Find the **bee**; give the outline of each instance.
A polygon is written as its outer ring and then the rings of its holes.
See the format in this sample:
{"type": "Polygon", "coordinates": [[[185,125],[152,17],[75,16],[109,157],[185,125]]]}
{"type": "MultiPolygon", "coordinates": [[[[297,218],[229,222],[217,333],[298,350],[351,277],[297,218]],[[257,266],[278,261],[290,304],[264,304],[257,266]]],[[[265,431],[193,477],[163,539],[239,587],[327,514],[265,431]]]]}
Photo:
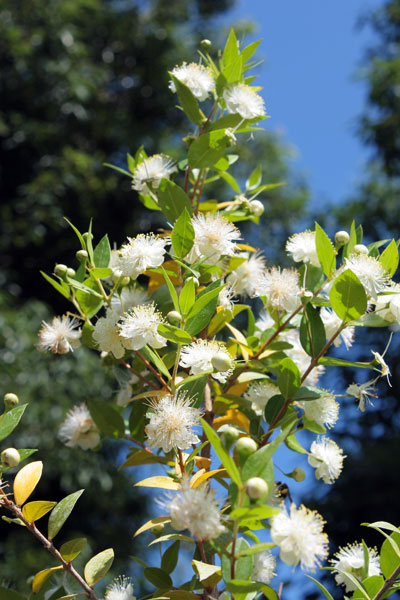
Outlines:
{"type": "Polygon", "coordinates": [[[291,503],[293,502],[288,485],[282,482],[278,481],[276,481],[276,493],[279,498],[283,500],[287,497],[290,501],[291,503]]]}

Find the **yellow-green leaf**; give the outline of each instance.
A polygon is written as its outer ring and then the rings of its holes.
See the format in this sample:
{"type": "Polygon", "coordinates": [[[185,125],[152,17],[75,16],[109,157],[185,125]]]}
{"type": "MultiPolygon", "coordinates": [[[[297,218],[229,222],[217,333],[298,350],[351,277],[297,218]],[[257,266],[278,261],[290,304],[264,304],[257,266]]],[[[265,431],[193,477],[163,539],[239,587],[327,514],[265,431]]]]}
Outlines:
{"type": "Polygon", "coordinates": [[[79,554],[86,544],[87,541],[86,538],[76,538],[63,544],[60,549],[60,553],[66,562],[71,562],[75,557],[79,555],[79,554]]]}
{"type": "Polygon", "coordinates": [[[91,586],[95,585],[107,573],[111,566],[114,559],[114,552],[112,548],[109,548],[96,555],[89,560],[85,566],[84,571],[84,576],[87,583],[91,586]]]}
{"type": "Polygon", "coordinates": [[[43,468],[43,463],[40,461],[35,461],[23,467],[17,474],[14,480],[14,487],[13,485],[14,496],[16,504],[21,505],[24,503],[34,490],[41,477],[43,468]]]}
{"type": "Polygon", "coordinates": [[[178,533],[172,533],[174,534],[169,534],[162,536],[159,537],[153,540],[149,545],[149,546],[166,541],[173,541],[171,540],[189,542],[195,543],[195,540],[189,536],[178,533]]]}
{"type": "Polygon", "coordinates": [[[57,566],[45,569],[37,573],[34,577],[32,584],[32,590],[34,594],[38,593],[43,584],[54,571],[59,570],[63,568],[61,564],[60,566],[57,566]]]}
{"type": "Polygon", "coordinates": [[[46,501],[33,501],[25,504],[22,510],[24,516],[29,523],[36,521],[46,514],[51,511],[56,504],[56,502],[46,501]]]}
{"type": "Polygon", "coordinates": [[[181,489],[181,485],[169,477],[165,476],[156,476],[147,478],[133,485],[137,486],[146,487],[151,487],[172,490],[176,491],[181,489]]]}
{"type": "Polygon", "coordinates": [[[155,526],[159,524],[163,524],[168,523],[171,521],[171,517],[157,517],[148,521],[143,525],[135,532],[134,537],[135,537],[140,534],[147,530],[148,530],[155,526]]]}
{"type": "Polygon", "coordinates": [[[212,565],[196,560],[192,560],[192,566],[195,572],[199,579],[204,585],[212,587],[216,585],[220,581],[221,577],[221,567],[217,565],[212,565]]]}

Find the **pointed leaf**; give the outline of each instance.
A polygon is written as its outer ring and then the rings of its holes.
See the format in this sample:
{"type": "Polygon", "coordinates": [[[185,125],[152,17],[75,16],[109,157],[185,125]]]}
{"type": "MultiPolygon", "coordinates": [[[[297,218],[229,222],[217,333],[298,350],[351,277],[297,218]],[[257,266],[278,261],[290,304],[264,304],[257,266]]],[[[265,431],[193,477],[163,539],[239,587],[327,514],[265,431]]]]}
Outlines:
{"type": "Polygon", "coordinates": [[[109,266],[111,254],[111,249],[109,241],[107,234],[101,239],[94,250],[94,261],[95,267],[100,268],[106,268],[109,266]]]}
{"type": "Polygon", "coordinates": [[[148,521],[143,525],[135,532],[134,537],[135,537],[140,534],[147,530],[148,530],[155,526],[159,524],[163,524],[168,523],[172,520],[171,519],[168,515],[168,517],[157,517],[152,519],[148,521]]]}
{"type": "Polygon", "coordinates": [[[186,207],[185,207],[181,214],[176,221],[173,229],[171,233],[171,241],[172,247],[176,255],[181,258],[185,257],[189,252],[193,246],[195,234],[190,214],[186,207]]]}
{"type": "Polygon", "coordinates": [[[161,569],[169,574],[173,572],[177,564],[179,552],[180,545],[180,541],[174,541],[167,549],[164,553],[161,560],[161,569]]]}
{"type": "Polygon", "coordinates": [[[53,572],[59,570],[63,568],[61,564],[60,566],[57,566],[45,569],[39,572],[35,575],[33,580],[32,583],[32,589],[33,593],[37,594],[41,588],[44,582],[51,576],[53,572]]]}
{"type": "Polygon", "coordinates": [[[190,200],[189,198],[182,188],[170,180],[163,178],[158,189],[157,194],[160,208],[169,221],[175,222],[181,214],[185,208],[186,208],[190,214],[191,208],[190,200]]]}
{"type": "Polygon", "coordinates": [[[68,284],[63,281],[61,283],[55,280],[48,275],[44,272],[40,271],[41,275],[61,294],[66,298],[69,299],[70,295],[70,292],[68,284]]]}
{"type": "Polygon", "coordinates": [[[30,524],[36,521],[46,514],[51,511],[56,504],[56,502],[46,501],[34,501],[28,503],[24,505],[22,511],[25,518],[30,524]]]}
{"type": "Polygon", "coordinates": [[[385,269],[389,274],[391,276],[393,276],[397,269],[399,262],[399,254],[397,244],[393,238],[390,243],[382,253],[379,258],[379,261],[385,269]]]}
{"type": "Polygon", "coordinates": [[[123,417],[113,405],[102,400],[89,399],[87,402],[88,409],[95,423],[102,433],[109,437],[119,438],[124,436],[125,432],[125,426],[123,417]]]}
{"type": "Polygon", "coordinates": [[[176,77],[171,73],[169,74],[174,83],[180,103],[184,111],[187,116],[194,124],[199,125],[205,120],[204,114],[202,112],[199,108],[198,102],[196,98],[188,87],[176,77]]]}
{"type": "Polygon", "coordinates": [[[60,530],[70,515],[77,501],[85,489],[81,489],[67,496],[60,501],[53,510],[50,516],[48,526],[48,536],[50,540],[54,538],[60,530]]]}
{"type": "Polygon", "coordinates": [[[1,416],[0,417],[0,442],[4,439],[9,436],[18,424],[28,404],[22,404],[24,405],[19,405],[13,408],[1,416]]]}
{"type": "Polygon", "coordinates": [[[350,269],[344,271],[334,280],[330,294],[331,305],[337,315],[344,321],[349,321],[358,319],[367,311],[367,297],[363,286],[359,279],[350,269]]]}
{"type": "Polygon", "coordinates": [[[336,267],[336,257],[334,248],[329,238],[323,229],[315,222],[315,238],[317,254],[322,268],[326,276],[330,278],[336,267]]]}
{"type": "Polygon", "coordinates": [[[103,577],[104,577],[109,570],[113,562],[114,558],[114,552],[112,547],[101,552],[90,559],[86,564],[84,570],[84,576],[86,581],[88,585],[93,586],[103,577]]]}
{"type": "Polygon", "coordinates": [[[134,484],[134,486],[149,487],[165,489],[172,490],[181,490],[181,485],[168,476],[153,476],[140,481],[134,484]]]}
{"type": "Polygon", "coordinates": [[[144,575],[147,580],[153,585],[157,588],[168,590],[173,586],[171,578],[168,573],[167,573],[161,569],[153,567],[148,567],[144,569],[144,575]]]}
{"type": "Polygon", "coordinates": [[[301,384],[301,375],[299,370],[296,364],[289,358],[285,358],[280,362],[277,380],[278,386],[281,393],[284,397],[286,399],[292,398],[301,384]]]}
{"type": "Polygon", "coordinates": [[[23,467],[17,474],[14,480],[13,488],[15,501],[17,505],[22,505],[32,493],[41,478],[43,467],[43,463],[40,461],[35,461],[23,467]]]}
{"type": "Polygon", "coordinates": [[[203,427],[205,433],[209,441],[220,460],[234,483],[235,483],[240,489],[242,485],[240,476],[239,471],[233,459],[230,454],[226,452],[222,445],[219,437],[212,427],[203,419],[201,419],[201,423],[203,427]]]}
{"type": "Polygon", "coordinates": [[[162,336],[168,340],[178,344],[189,344],[193,341],[191,335],[186,332],[182,329],[166,323],[161,323],[157,328],[158,333],[162,336]]]}
{"type": "Polygon", "coordinates": [[[309,303],[305,306],[300,325],[300,340],[303,348],[311,357],[315,358],[325,345],[326,339],[325,327],[317,310],[309,303]]]}
{"type": "Polygon", "coordinates": [[[67,542],[62,545],[60,549],[60,553],[66,562],[70,562],[79,555],[82,550],[85,546],[87,542],[86,538],[76,538],[67,542]]]}

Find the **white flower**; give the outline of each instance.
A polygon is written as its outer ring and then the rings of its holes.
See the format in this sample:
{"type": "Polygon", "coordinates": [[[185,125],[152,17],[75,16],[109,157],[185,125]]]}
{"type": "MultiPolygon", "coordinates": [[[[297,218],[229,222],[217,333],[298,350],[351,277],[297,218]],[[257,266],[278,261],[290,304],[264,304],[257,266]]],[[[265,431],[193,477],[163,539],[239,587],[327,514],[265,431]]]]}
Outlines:
{"type": "Polygon", "coordinates": [[[81,329],[77,330],[78,322],[76,318],[71,318],[64,314],[62,317],[54,317],[51,326],[43,320],[42,326],[39,332],[39,336],[40,340],[39,344],[39,348],[52,351],[54,353],[63,354],[67,353],[80,345],[79,339],[81,335],[81,329]]]}
{"type": "Polygon", "coordinates": [[[307,230],[303,232],[292,235],[286,243],[286,250],[288,254],[290,254],[295,262],[308,262],[317,267],[321,267],[320,262],[317,254],[315,238],[315,232],[307,230]]]}
{"type": "Polygon", "coordinates": [[[110,259],[108,267],[112,269],[112,273],[110,277],[105,281],[108,281],[111,285],[117,281],[118,281],[121,276],[122,278],[122,273],[119,267],[119,251],[114,249],[115,250],[111,250],[110,259]]]}
{"type": "Polygon", "coordinates": [[[186,258],[188,262],[192,263],[201,258],[205,262],[209,264],[217,264],[223,255],[231,256],[234,254],[236,247],[235,241],[240,239],[240,231],[225,218],[217,213],[204,215],[200,214],[193,217],[192,222],[195,233],[194,245],[186,258]]]}
{"type": "Polygon", "coordinates": [[[263,310],[260,314],[258,318],[255,322],[255,327],[260,331],[257,331],[253,334],[257,337],[260,337],[262,332],[263,332],[268,329],[276,327],[275,326],[275,322],[274,320],[269,313],[265,310],[263,310]]]}
{"type": "Polygon", "coordinates": [[[265,107],[263,98],[256,93],[252,87],[242,83],[235,83],[224,90],[223,97],[226,104],[226,108],[229,113],[239,114],[244,119],[251,119],[265,115],[265,107]]]}
{"type": "Polygon", "coordinates": [[[128,238],[129,243],[123,245],[119,252],[119,259],[118,268],[122,275],[135,279],[150,267],[158,267],[163,263],[164,259],[166,240],[160,237],[155,236],[152,234],[145,235],[141,234],[134,238],[128,238]]]}
{"type": "Polygon", "coordinates": [[[264,411],[266,405],[269,399],[275,395],[280,393],[278,388],[275,384],[270,381],[253,382],[245,392],[244,397],[247,401],[251,402],[251,406],[257,415],[262,415],[264,411]]]}
{"type": "Polygon", "coordinates": [[[345,266],[343,270],[350,269],[358,278],[362,284],[368,296],[376,300],[379,293],[383,291],[388,282],[388,276],[386,271],[382,264],[375,258],[361,254],[350,255],[350,258],[345,258],[345,266]]]}
{"type": "Polygon", "coordinates": [[[300,295],[301,291],[298,282],[298,275],[297,271],[290,269],[282,269],[273,267],[260,276],[254,284],[255,294],[259,296],[267,296],[266,305],[273,310],[283,310],[289,312],[295,311],[301,305],[300,295]]]}
{"type": "MultiPolygon", "coordinates": [[[[329,340],[342,324],[343,321],[336,314],[332,309],[326,307],[322,307],[320,312],[320,316],[325,328],[326,338],[329,340]]],[[[342,340],[343,340],[347,350],[351,347],[354,339],[355,327],[353,326],[349,326],[342,330],[342,331],[338,337],[336,337],[333,343],[337,347],[340,345],[342,340]]]]}
{"type": "Polygon", "coordinates": [[[216,537],[225,530],[221,523],[221,517],[217,502],[213,493],[207,485],[200,485],[194,488],[191,488],[188,481],[184,481],[182,485],[182,490],[174,497],[169,506],[169,513],[172,520],[172,526],[176,529],[180,530],[187,529],[200,541],[205,541],[216,537]]]}
{"type": "Polygon", "coordinates": [[[123,344],[126,348],[134,350],[139,350],[148,344],[154,348],[160,348],[166,345],[166,339],[161,336],[157,331],[157,326],[163,322],[163,318],[160,312],[156,310],[154,303],[143,305],[135,307],[123,316],[119,325],[120,335],[123,344]]]}
{"type": "Polygon", "coordinates": [[[378,396],[375,392],[375,384],[378,378],[368,381],[363,384],[356,384],[354,383],[347,387],[346,393],[354,397],[359,400],[359,409],[364,413],[366,404],[372,404],[370,397],[376,398],[378,396]]]}
{"type": "Polygon", "coordinates": [[[150,407],[151,412],[146,414],[150,421],[145,430],[147,437],[147,442],[150,447],[162,448],[165,454],[173,448],[178,448],[182,450],[189,448],[192,444],[196,444],[201,441],[196,434],[191,429],[198,424],[200,416],[200,411],[192,406],[192,400],[183,394],[174,396],[170,395],[163,396],[158,399],[151,402],[150,407]]]}
{"type": "Polygon", "coordinates": [[[73,407],[67,414],[65,419],[59,430],[58,435],[61,440],[69,447],[79,447],[84,450],[96,448],[100,442],[100,433],[91,416],[86,404],[82,403],[73,407]]]}
{"type": "Polygon", "coordinates": [[[381,295],[377,298],[375,311],[386,320],[391,323],[396,322],[400,323],[400,285],[392,283],[392,285],[387,287],[382,291],[389,293],[381,295]]]}
{"type": "MultiPolygon", "coordinates": [[[[190,368],[190,373],[194,375],[209,371],[213,369],[212,360],[216,355],[225,357],[228,364],[232,365],[232,358],[225,348],[224,344],[216,341],[210,341],[199,339],[197,341],[189,345],[182,347],[180,363],[179,364],[185,368],[190,368]]],[[[224,371],[213,373],[212,377],[225,384],[227,378],[233,371],[231,367],[224,371]]]]}
{"type": "Polygon", "coordinates": [[[93,333],[93,339],[95,340],[101,351],[108,352],[112,352],[115,358],[119,359],[123,357],[125,350],[120,337],[117,323],[120,318],[120,312],[115,309],[109,309],[104,317],[99,318],[96,323],[93,333]]]}
{"type": "Polygon", "coordinates": [[[124,287],[120,293],[113,296],[111,300],[111,304],[113,309],[118,312],[122,315],[122,314],[135,306],[144,304],[149,301],[149,297],[144,289],[137,285],[130,288],[124,287]]]}
{"type": "MultiPolygon", "coordinates": [[[[194,63],[187,64],[183,63],[182,65],[173,69],[172,74],[180,81],[189,88],[192,93],[198,100],[203,101],[208,97],[209,93],[215,89],[215,82],[212,76],[210,69],[201,65],[194,63]]],[[[172,80],[169,84],[169,87],[175,94],[176,90],[175,84],[172,80]]]]}
{"type": "Polygon", "coordinates": [[[125,577],[120,577],[115,579],[113,583],[107,587],[105,596],[105,600],[136,600],[136,598],[133,594],[133,585],[130,579],[125,577]]]}
{"type": "Polygon", "coordinates": [[[256,281],[263,275],[265,268],[265,257],[255,253],[252,254],[244,253],[239,256],[247,257],[245,261],[235,269],[231,273],[228,277],[227,280],[233,287],[236,293],[249,296],[253,296],[256,288],[256,281]]]}
{"type": "Polygon", "coordinates": [[[317,399],[309,401],[299,401],[298,403],[304,410],[305,415],[309,420],[313,421],[319,425],[331,428],[336,424],[339,414],[339,403],[335,400],[335,396],[329,393],[327,393],[317,399]]]}
{"type": "Polygon", "coordinates": [[[326,437],[323,437],[312,443],[310,450],[308,461],[311,466],[316,468],[315,475],[317,479],[321,479],[328,484],[332,484],[339,476],[342,470],[343,464],[343,452],[334,441],[326,437]]]}
{"type": "Polygon", "coordinates": [[[277,515],[272,518],[272,522],[270,534],[273,542],[280,546],[280,557],[283,562],[289,565],[296,566],[299,562],[302,568],[310,571],[314,571],[328,555],[328,537],[323,531],[324,520],[318,512],[309,510],[303,504],[297,509],[295,505],[291,503],[290,514],[287,513],[285,508],[277,515]]]}
{"type": "Polygon", "coordinates": [[[276,565],[276,558],[269,550],[259,553],[254,556],[254,564],[252,573],[252,577],[251,577],[253,581],[261,582],[268,585],[272,578],[276,575],[275,571],[276,565]]]}
{"type": "Polygon", "coordinates": [[[228,312],[232,313],[234,305],[232,299],[235,295],[235,290],[230,284],[226,284],[224,288],[219,292],[218,299],[218,308],[223,310],[224,312],[228,312]]]}
{"type": "Polygon", "coordinates": [[[381,574],[379,558],[375,549],[368,548],[369,560],[368,571],[364,576],[364,552],[362,543],[349,544],[345,547],[340,549],[334,556],[335,558],[331,559],[330,562],[336,572],[335,579],[337,583],[345,586],[346,592],[350,592],[356,589],[355,585],[345,573],[349,573],[361,582],[363,578],[381,574]],[[338,570],[346,572],[342,573],[338,570]]]}
{"type": "MultiPolygon", "coordinates": [[[[301,374],[303,375],[310,365],[311,359],[309,355],[305,351],[301,345],[299,334],[298,330],[287,330],[282,333],[280,337],[292,345],[293,347],[290,349],[285,350],[286,355],[295,362],[299,369],[301,374]]],[[[325,367],[321,365],[316,366],[318,367],[314,367],[307,377],[302,383],[305,385],[316,385],[320,376],[324,373],[325,367]]]]}
{"type": "Polygon", "coordinates": [[[169,178],[170,174],[175,171],[174,161],[169,157],[161,154],[157,154],[150,157],[137,164],[134,173],[132,183],[132,188],[137,191],[147,193],[150,187],[156,189],[159,187],[160,183],[163,178],[169,178]]]}

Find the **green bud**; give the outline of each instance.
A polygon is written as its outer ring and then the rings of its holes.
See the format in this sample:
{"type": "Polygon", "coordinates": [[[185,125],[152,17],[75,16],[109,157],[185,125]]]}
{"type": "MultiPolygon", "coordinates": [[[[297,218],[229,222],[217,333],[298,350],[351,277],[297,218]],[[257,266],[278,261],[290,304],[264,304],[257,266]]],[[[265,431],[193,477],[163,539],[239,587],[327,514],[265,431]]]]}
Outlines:
{"type": "Polygon", "coordinates": [[[164,529],[164,524],[161,523],[154,526],[150,529],[151,533],[156,537],[158,537],[163,533],[164,529]]]}
{"type": "Polygon", "coordinates": [[[239,431],[233,426],[228,424],[224,424],[218,429],[218,433],[225,448],[229,450],[233,444],[233,443],[237,441],[239,437],[239,431]]]}
{"type": "Polygon", "coordinates": [[[264,212],[264,207],[263,203],[257,200],[254,200],[250,202],[250,209],[253,214],[257,217],[261,216],[264,212]]]}
{"type": "Polygon", "coordinates": [[[19,399],[17,395],[13,393],[6,393],[4,396],[4,403],[6,410],[9,410],[13,408],[19,404],[19,399]]]}
{"type": "Polygon", "coordinates": [[[217,371],[222,372],[226,371],[232,367],[232,360],[225,352],[221,351],[219,351],[212,357],[211,361],[213,368],[217,371]]]}
{"type": "Polygon", "coordinates": [[[364,255],[368,256],[369,252],[368,248],[363,244],[356,244],[353,249],[353,253],[361,254],[364,255]]]}
{"type": "Polygon", "coordinates": [[[305,477],[305,473],[304,469],[300,468],[301,467],[297,467],[292,471],[291,476],[295,481],[299,482],[304,481],[305,477]]]}
{"type": "Polygon", "coordinates": [[[68,268],[67,271],[67,276],[73,278],[76,276],[76,271],[72,268],[68,268]]]}
{"type": "Polygon", "coordinates": [[[0,457],[1,459],[1,463],[6,467],[13,467],[17,466],[20,462],[21,458],[19,453],[17,449],[13,448],[7,448],[2,452],[0,457]]]}
{"type": "Polygon", "coordinates": [[[125,277],[122,278],[119,283],[120,286],[123,287],[127,286],[130,282],[130,277],[125,276],[125,277]]]}
{"type": "Polygon", "coordinates": [[[55,269],[54,267],[54,272],[58,277],[63,278],[66,276],[68,269],[68,268],[66,265],[62,264],[56,264],[55,269]]]}
{"type": "Polygon", "coordinates": [[[211,47],[212,45],[211,41],[207,39],[203,39],[200,43],[200,47],[203,52],[207,53],[211,47]]]}
{"type": "Polygon", "coordinates": [[[253,477],[248,480],[245,485],[246,492],[251,499],[260,499],[265,497],[268,493],[268,485],[265,480],[259,477],[253,477]]]}
{"type": "Polygon", "coordinates": [[[88,254],[86,250],[80,250],[76,252],[76,257],[79,262],[83,264],[87,261],[88,257],[88,254]]]}
{"type": "Polygon", "coordinates": [[[197,289],[199,286],[199,280],[196,278],[198,277],[190,276],[185,280],[187,281],[192,280],[194,284],[194,287],[197,289]]]}
{"type": "Polygon", "coordinates": [[[180,323],[182,321],[182,317],[178,311],[172,310],[167,315],[168,322],[175,325],[180,323]]]}
{"type": "Polygon", "coordinates": [[[93,234],[91,233],[89,234],[89,232],[84,232],[82,236],[86,244],[88,239],[89,239],[89,235],[90,235],[90,240],[93,240],[93,234]]]}
{"type": "Polygon", "coordinates": [[[241,437],[236,443],[235,448],[238,454],[242,457],[247,457],[256,452],[257,448],[257,444],[252,438],[246,437],[241,437]]]}
{"type": "Polygon", "coordinates": [[[349,242],[350,238],[349,234],[346,231],[342,230],[335,233],[335,243],[340,246],[347,244],[349,242]]]}

